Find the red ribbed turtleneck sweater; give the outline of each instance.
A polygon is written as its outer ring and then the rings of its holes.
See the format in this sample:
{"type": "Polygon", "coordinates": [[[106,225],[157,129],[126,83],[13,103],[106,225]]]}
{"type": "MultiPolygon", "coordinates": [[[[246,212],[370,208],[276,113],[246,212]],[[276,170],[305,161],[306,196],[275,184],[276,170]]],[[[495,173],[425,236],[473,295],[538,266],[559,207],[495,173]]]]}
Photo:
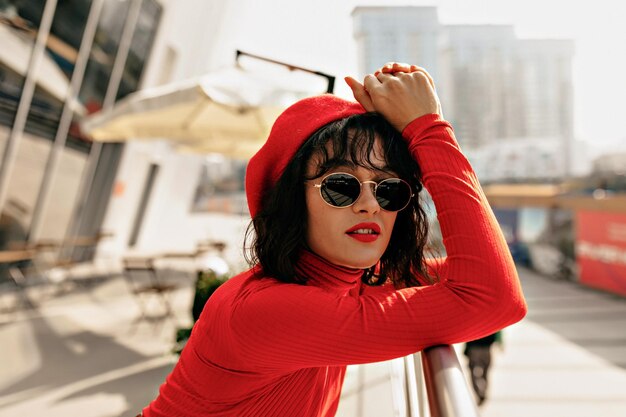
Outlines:
{"type": "Polygon", "coordinates": [[[472,169],[455,141],[451,126],[436,115],[427,115],[413,121],[403,132],[413,156],[422,167],[424,183],[435,203],[448,257],[432,265],[441,281],[434,285],[396,290],[391,285],[368,287],[360,283],[361,271],[338,267],[309,252],[304,252],[298,264],[298,271],[309,279],[306,285],[282,283],[272,278],[258,278],[248,271],[231,279],[219,288],[209,300],[178,363],[161,388],[159,396],[143,411],[144,417],[248,416],[329,417],[335,414],[347,365],[380,361],[407,355],[432,345],[457,343],[481,337],[520,320],[526,312],[526,307],[509,251],[472,169]]]}

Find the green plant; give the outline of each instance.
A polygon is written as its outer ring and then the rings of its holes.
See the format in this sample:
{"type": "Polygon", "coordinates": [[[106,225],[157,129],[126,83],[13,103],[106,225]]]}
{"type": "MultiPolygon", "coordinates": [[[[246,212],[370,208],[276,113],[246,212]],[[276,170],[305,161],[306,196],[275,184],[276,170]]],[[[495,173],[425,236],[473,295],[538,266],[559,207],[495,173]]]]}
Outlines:
{"type": "Polygon", "coordinates": [[[228,275],[218,275],[212,270],[206,270],[204,271],[198,271],[198,273],[195,288],[195,293],[192,308],[192,314],[194,322],[198,320],[204,306],[210,297],[215,291],[220,286],[228,279],[228,275]]]}
{"type": "MultiPolygon", "coordinates": [[[[198,271],[195,286],[194,298],[191,311],[194,323],[198,320],[205,304],[218,287],[222,285],[230,277],[227,275],[218,275],[212,270],[205,270],[201,271],[198,271]]],[[[188,328],[178,328],[176,332],[176,343],[172,352],[179,354],[181,353],[191,334],[193,326],[188,328]]]]}

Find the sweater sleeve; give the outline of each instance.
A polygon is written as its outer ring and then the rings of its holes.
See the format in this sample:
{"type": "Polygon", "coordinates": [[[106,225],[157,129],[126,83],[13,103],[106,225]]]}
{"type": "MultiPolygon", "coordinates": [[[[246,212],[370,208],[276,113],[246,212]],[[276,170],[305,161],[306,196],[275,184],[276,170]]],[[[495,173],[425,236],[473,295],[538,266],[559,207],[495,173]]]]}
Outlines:
{"type": "Polygon", "coordinates": [[[412,154],[422,168],[424,185],[431,194],[436,207],[447,255],[435,265],[440,281],[434,285],[385,291],[367,291],[357,297],[341,297],[312,286],[288,285],[269,287],[248,297],[234,310],[231,325],[240,359],[249,360],[250,366],[277,369],[292,369],[316,366],[357,364],[384,360],[409,354],[433,345],[458,343],[485,336],[522,319],[527,311],[513,261],[503,236],[472,169],[455,140],[451,126],[436,114],[419,117],[406,127],[403,133],[412,154]]]}

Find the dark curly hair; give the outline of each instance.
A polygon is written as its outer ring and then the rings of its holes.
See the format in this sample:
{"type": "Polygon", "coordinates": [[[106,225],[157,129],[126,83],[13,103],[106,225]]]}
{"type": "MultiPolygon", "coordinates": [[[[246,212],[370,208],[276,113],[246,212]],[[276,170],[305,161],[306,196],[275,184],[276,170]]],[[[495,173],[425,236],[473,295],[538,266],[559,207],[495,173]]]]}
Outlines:
{"type": "Polygon", "coordinates": [[[374,267],[364,270],[362,281],[369,285],[381,285],[390,279],[396,287],[417,286],[421,284],[417,277],[421,277],[431,284],[435,279],[429,275],[424,262],[428,231],[427,216],[417,197],[422,188],[420,167],[410,154],[406,143],[401,134],[378,113],[366,113],[351,116],[330,123],[320,128],[302,145],[288,165],[274,187],[265,193],[261,209],[249,224],[244,245],[246,259],[251,266],[260,265],[260,275],[273,277],[284,282],[305,284],[305,278],[297,274],[295,266],[301,250],[306,247],[307,216],[305,197],[305,181],[317,178],[348,161],[367,169],[380,170],[370,159],[376,138],[380,139],[387,167],[411,185],[415,196],[407,207],[398,213],[389,243],[379,262],[378,268],[374,267]],[[313,155],[320,159],[314,176],[307,176],[307,166],[313,155]]]}

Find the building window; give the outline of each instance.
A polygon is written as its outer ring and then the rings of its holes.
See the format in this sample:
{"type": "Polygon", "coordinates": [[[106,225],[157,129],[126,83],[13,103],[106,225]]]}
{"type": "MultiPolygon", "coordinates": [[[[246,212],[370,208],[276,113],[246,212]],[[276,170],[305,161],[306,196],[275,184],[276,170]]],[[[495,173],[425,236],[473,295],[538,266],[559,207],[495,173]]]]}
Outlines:
{"type": "Polygon", "coordinates": [[[247,161],[229,159],[218,155],[213,156],[207,156],[205,162],[202,166],[192,205],[191,211],[196,213],[209,212],[218,212],[248,216],[249,214],[245,192],[244,181],[247,161]]]}

